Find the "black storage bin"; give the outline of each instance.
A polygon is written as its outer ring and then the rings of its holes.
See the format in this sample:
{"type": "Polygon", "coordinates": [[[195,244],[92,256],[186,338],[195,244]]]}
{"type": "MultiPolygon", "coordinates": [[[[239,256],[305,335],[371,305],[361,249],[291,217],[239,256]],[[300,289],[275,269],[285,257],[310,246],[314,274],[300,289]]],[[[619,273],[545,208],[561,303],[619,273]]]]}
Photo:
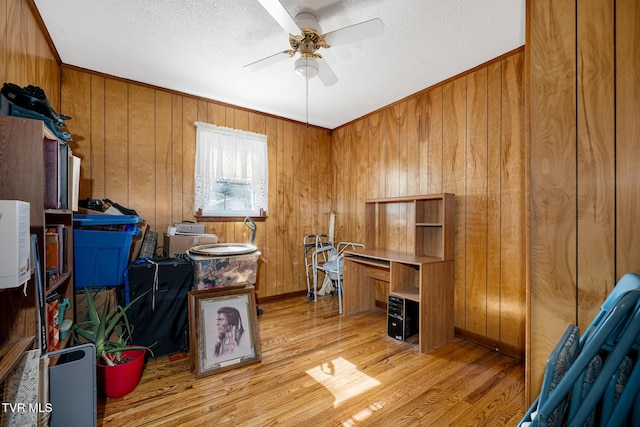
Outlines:
{"type": "Polygon", "coordinates": [[[143,297],[132,305],[127,312],[130,323],[134,326],[132,342],[136,344],[150,346],[155,343],[151,348],[155,357],[189,350],[188,305],[188,292],[192,289],[193,279],[193,269],[191,264],[188,260],[181,258],[154,258],[150,260],[138,261],[129,265],[127,271],[127,276],[129,295],[131,301],[148,291],[143,297]],[[157,269],[157,287],[153,287],[157,269]]]}

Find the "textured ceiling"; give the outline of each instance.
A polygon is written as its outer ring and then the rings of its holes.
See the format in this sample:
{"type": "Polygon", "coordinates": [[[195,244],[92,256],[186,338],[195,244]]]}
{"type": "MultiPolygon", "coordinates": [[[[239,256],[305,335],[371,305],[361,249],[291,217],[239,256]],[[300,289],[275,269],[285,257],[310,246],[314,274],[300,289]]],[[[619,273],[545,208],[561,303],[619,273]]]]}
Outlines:
{"type": "Polygon", "coordinates": [[[293,18],[301,11],[314,11],[324,33],[379,17],[386,27],[380,36],[319,51],[338,78],[337,83],[325,87],[316,76],[307,82],[294,72],[293,59],[286,59],[256,72],[247,71],[243,66],[289,48],[288,34],[256,0],[56,0],[34,0],[64,64],[70,65],[153,85],[332,129],[524,45],[525,27],[525,0],[281,0],[283,5],[293,18]]]}

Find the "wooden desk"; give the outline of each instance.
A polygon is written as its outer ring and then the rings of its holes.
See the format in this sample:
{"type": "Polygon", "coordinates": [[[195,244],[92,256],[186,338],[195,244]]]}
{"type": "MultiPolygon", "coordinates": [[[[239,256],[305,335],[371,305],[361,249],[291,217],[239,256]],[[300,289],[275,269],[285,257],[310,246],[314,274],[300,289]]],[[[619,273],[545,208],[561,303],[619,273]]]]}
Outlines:
{"type": "Polygon", "coordinates": [[[345,252],[343,276],[343,303],[345,316],[375,309],[375,287],[372,281],[377,280],[389,282],[391,294],[419,303],[419,351],[424,354],[454,338],[454,261],[433,257],[416,256],[384,250],[356,250],[345,252]]]}

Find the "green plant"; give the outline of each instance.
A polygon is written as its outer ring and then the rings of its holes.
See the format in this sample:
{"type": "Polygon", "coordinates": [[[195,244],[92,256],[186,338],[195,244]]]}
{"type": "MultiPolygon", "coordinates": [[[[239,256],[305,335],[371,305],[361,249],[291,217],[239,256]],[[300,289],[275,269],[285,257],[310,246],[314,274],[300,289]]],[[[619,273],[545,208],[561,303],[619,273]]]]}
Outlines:
{"type": "MultiPolygon", "coordinates": [[[[104,306],[101,314],[96,310],[94,297],[89,289],[84,288],[87,295],[87,313],[88,320],[75,324],[73,328],[73,335],[76,342],[85,341],[94,343],[96,350],[96,362],[101,362],[106,365],[112,366],[122,362],[122,352],[126,350],[147,350],[153,354],[151,348],[146,346],[130,345],[134,326],[129,323],[126,312],[131,306],[144,296],[146,292],[136,298],[123,308],[120,304],[109,311],[109,294],[106,294],[104,306]]],[[[99,292],[107,292],[103,290],[99,292]]]]}

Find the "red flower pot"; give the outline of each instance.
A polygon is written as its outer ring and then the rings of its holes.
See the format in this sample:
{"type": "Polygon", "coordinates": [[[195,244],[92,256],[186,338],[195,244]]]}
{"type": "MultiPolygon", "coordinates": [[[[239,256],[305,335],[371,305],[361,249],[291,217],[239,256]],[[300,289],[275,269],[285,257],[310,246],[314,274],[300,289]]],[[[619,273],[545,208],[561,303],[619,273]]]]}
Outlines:
{"type": "Polygon", "coordinates": [[[146,350],[127,350],[122,352],[122,359],[127,360],[123,363],[117,364],[113,366],[104,365],[100,363],[97,364],[97,377],[98,383],[103,394],[110,398],[118,398],[126,395],[135,389],[140,380],[145,359],[146,350]]]}

